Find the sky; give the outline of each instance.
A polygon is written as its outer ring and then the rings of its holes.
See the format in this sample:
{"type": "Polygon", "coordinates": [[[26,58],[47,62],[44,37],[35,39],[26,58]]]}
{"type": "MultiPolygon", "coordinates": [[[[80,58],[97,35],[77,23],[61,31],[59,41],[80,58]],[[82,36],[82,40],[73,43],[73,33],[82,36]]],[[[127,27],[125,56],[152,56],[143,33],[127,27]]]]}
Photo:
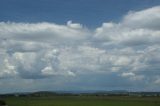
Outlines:
{"type": "Polygon", "coordinates": [[[0,3],[0,93],[37,91],[70,91],[109,90],[149,91],[159,91],[160,85],[160,13],[160,0],[1,0],[0,3]]]}

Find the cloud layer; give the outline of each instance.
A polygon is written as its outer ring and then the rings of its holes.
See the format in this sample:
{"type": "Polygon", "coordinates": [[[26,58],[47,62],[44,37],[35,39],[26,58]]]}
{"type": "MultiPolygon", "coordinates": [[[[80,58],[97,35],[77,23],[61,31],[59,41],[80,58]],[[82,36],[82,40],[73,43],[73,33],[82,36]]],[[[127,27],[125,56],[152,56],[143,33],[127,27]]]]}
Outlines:
{"type": "Polygon", "coordinates": [[[0,80],[1,78],[0,85],[4,85],[4,88],[19,86],[19,89],[25,90],[24,87],[27,83],[31,84],[35,83],[37,84],[25,89],[37,90],[38,89],[61,89],[62,87],[65,89],[104,89],[124,89],[147,90],[156,90],[160,85],[160,13],[160,6],[156,6],[151,8],[139,11],[132,11],[123,17],[121,21],[117,23],[111,22],[103,23],[101,27],[96,28],[95,30],[91,30],[78,23],[72,23],[72,21],[68,21],[66,25],[58,25],[54,23],[22,23],[4,22],[0,22],[0,80]],[[16,80],[19,84],[15,84],[16,80]],[[50,86],[54,85],[54,87],[50,86]]]}

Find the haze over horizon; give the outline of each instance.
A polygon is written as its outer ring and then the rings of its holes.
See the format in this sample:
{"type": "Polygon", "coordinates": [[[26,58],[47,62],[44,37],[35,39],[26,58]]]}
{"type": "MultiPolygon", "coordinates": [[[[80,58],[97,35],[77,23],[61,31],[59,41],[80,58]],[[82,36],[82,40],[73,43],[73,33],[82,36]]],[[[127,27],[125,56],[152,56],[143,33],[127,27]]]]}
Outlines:
{"type": "Polygon", "coordinates": [[[0,3],[0,93],[34,91],[76,91],[99,90],[103,90],[107,91],[114,90],[149,91],[159,91],[160,85],[160,13],[160,1],[158,0],[109,0],[32,0],[1,0],[0,3]]]}

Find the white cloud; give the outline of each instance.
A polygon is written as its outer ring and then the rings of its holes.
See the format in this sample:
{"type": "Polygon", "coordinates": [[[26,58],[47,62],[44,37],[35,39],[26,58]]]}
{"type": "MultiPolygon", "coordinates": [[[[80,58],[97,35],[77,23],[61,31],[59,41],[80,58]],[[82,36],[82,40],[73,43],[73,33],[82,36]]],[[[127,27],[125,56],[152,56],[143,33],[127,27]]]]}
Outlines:
{"type": "Polygon", "coordinates": [[[81,24],[77,23],[72,23],[71,19],[70,21],[67,22],[67,26],[71,28],[80,29],[84,28],[83,27],[81,24]]]}
{"type": "Polygon", "coordinates": [[[10,39],[13,40],[30,41],[47,42],[56,44],[60,42],[63,43],[70,43],[70,40],[77,42],[87,38],[90,35],[88,30],[82,27],[80,26],[82,25],[72,23],[69,21],[67,25],[59,25],[52,23],[32,23],[34,24],[28,23],[14,23],[8,22],[6,23],[2,22],[0,23],[0,27],[1,39],[10,40],[10,39]]]}
{"type": "Polygon", "coordinates": [[[160,7],[158,6],[152,8],[136,12],[132,12],[126,15],[122,21],[118,23],[102,23],[104,24],[100,27],[96,29],[94,37],[99,40],[106,42],[110,42],[118,44],[121,43],[128,46],[133,46],[150,45],[159,43],[160,36],[160,20],[159,22],[160,17],[159,13],[160,11],[160,7]]]}
{"type": "Polygon", "coordinates": [[[157,7],[153,7],[145,10],[134,12],[135,11],[128,12],[130,13],[125,16],[123,21],[122,24],[136,29],[139,28],[143,28],[152,29],[157,30],[155,29],[159,30],[160,28],[160,23],[159,18],[160,20],[160,13],[159,15],[160,11],[160,6],[155,6],[157,7]]]}
{"type": "Polygon", "coordinates": [[[124,82],[123,78],[127,80],[129,78],[132,83],[136,83],[137,80],[155,84],[159,82],[159,80],[153,82],[155,75],[160,74],[159,71],[160,55],[159,57],[160,49],[160,17],[159,13],[160,11],[160,7],[159,6],[151,8],[145,10],[134,12],[130,12],[118,23],[111,22],[103,23],[101,27],[95,29],[94,31],[86,28],[82,25],[78,23],[72,23],[72,21],[68,21],[66,25],[59,25],[52,23],[23,23],[1,22],[0,25],[0,67],[1,69],[0,74],[0,78],[12,78],[14,77],[24,79],[37,79],[61,77],[68,78],[72,77],[77,78],[75,77],[91,74],[102,74],[107,75],[114,74],[122,78],[120,81],[124,82]]]}
{"type": "Polygon", "coordinates": [[[135,76],[135,74],[131,72],[125,73],[126,72],[122,73],[122,76],[125,77],[131,76],[135,76]]]}

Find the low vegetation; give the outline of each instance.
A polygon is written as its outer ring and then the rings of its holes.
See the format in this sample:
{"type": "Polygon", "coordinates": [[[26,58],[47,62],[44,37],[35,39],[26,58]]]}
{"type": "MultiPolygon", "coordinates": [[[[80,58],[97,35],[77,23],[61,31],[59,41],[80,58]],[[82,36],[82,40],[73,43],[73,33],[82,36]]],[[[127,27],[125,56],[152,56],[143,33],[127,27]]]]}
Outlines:
{"type": "Polygon", "coordinates": [[[5,101],[7,102],[8,106],[160,106],[160,97],[137,97],[119,96],[52,96],[48,97],[44,96],[45,97],[5,97],[5,101]]]}

